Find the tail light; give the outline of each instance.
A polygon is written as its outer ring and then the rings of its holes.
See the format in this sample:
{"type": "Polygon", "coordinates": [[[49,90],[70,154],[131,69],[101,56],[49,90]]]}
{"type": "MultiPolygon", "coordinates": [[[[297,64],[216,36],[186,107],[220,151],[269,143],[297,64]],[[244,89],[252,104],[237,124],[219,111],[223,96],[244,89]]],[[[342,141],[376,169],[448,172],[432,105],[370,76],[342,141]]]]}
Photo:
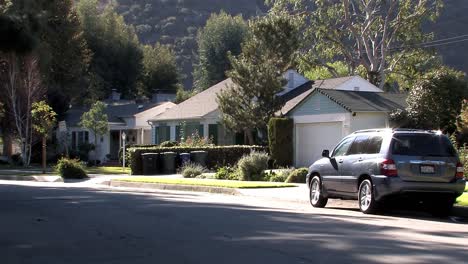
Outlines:
{"type": "Polygon", "coordinates": [[[397,176],[397,168],[395,162],[391,159],[385,159],[381,164],[381,174],[386,176],[395,177],[397,176]]]}
{"type": "Polygon", "coordinates": [[[462,163],[458,162],[456,168],[456,172],[455,177],[458,179],[463,179],[464,177],[464,167],[462,163]]]}

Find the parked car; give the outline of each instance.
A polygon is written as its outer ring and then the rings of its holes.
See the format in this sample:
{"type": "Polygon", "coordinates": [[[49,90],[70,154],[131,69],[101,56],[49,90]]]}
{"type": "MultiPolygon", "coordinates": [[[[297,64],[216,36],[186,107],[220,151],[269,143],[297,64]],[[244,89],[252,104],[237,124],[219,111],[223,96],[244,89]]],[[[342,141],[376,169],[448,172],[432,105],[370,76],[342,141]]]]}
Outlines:
{"type": "Polygon", "coordinates": [[[341,140],[331,153],[327,150],[323,150],[322,158],[311,165],[306,178],[310,191],[310,203],[315,207],[325,207],[329,198],[357,199],[362,213],[375,213],[386,199],[396,196],[430,202],[432,213],[439,215],[447,215],[452,208],[456,198],[463,193],[465,186],[464,172],[457,153],[448,137],[439,132],[433,131],[406,129],[373,129],[357,131],[341,140]]]}

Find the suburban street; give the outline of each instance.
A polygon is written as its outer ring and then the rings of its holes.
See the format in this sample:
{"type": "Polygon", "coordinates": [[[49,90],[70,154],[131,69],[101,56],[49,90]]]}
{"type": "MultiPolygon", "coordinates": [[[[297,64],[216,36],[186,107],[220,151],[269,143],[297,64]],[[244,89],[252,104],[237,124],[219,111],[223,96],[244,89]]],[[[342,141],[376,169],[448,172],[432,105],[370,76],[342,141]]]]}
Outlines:
{"type": "Polygon", "coordinates": [[[468,224],[450,219],[436,219],[420,213],[396,213],[376,216],[362,215],[352,203],[332,201],[328,209],[316,209],[307,204],[248,197],[201,193],[158,191],[151,193],[138,193],[80,186],[80,184],[0,182],[0,246],[1,262],[6,264],[23,263],[244,263],[466,263],[467,258],[468,224]]]}

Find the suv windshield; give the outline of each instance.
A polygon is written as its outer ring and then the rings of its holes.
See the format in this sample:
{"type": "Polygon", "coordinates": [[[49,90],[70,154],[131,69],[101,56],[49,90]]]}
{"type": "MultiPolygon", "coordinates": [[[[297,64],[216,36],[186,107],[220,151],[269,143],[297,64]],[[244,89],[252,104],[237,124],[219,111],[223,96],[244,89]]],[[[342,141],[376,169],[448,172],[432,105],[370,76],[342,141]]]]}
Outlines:
{"type": "Polygon", "coordinates": [[[452,157],[456,156],[456,152],[451,143],[449,139],[445,136],[429,134],[394,134],[392,142],[392,154],[396,155],[417,156],[427,156],[448,157],[452,157]]]}

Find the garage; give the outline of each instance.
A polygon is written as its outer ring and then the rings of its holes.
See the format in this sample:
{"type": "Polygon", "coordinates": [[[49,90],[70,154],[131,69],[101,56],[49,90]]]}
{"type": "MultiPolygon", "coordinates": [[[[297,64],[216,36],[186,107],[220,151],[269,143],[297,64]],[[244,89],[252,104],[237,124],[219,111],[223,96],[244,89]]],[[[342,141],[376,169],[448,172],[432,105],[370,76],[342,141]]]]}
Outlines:
{"type": "Polygon", "coordinates": [[[342,122],[327,122],[323,123],[315,123],[295,124],[295,161],[296,167],[308,167],[315,161],[321,158],[322,150],[327,149],[332,150],[338,142],[342,139],[343,135],[342,122]]]}

